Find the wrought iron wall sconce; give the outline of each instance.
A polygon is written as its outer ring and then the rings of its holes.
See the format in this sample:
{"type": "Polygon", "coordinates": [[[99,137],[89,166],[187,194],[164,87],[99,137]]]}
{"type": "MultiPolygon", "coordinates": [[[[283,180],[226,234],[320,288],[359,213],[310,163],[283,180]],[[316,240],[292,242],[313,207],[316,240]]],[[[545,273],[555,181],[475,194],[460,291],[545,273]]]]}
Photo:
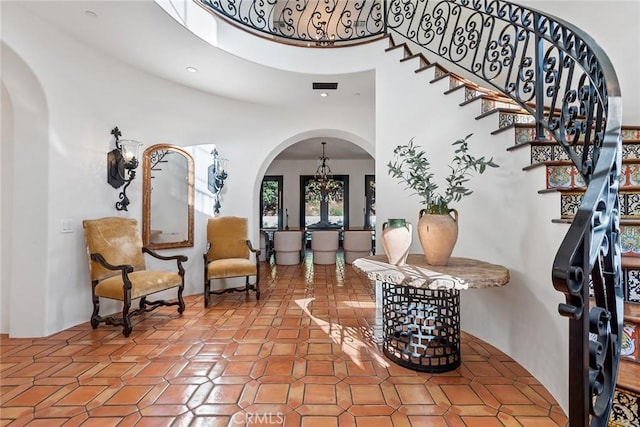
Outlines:
{"type": "Polygon", "coordinates": [[[125,185],[119,196],[119,200],[115,205],[117,210],[122,211],[128,211],[127,207],[130,203],[126,193],[128,187],[135,178],[136,174],[135,170],[139,164],[139,160],[138,151],[142,143],[132,140],[120,139],[121,133],[117,127],[112,129],[111,133],[115,138],[115,149],[108,153],[107,160],[107,180],[110,185],[117,189],[125,185]]]}
{"type": "Polygon", "coordinates": [[[211,153],[213,157],[213,163],[208,168],[208,190],[213,193],[214,199],[214,216],[219,216],[221,206],[220,199],[220,193],[228,176],[227,171],[227,159],[220,158],[217,150],[215,146],[211,153]]]}

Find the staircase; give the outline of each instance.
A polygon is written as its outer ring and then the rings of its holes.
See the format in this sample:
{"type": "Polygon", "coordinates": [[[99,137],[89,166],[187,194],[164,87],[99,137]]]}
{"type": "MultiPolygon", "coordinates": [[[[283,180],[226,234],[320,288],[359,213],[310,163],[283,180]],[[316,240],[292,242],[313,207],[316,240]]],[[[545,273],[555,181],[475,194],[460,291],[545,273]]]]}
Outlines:
{"type": "MultiPolygon", "coordinates": [[[[428,83],[432,84],[448,78],[448,88],[443,94],[447,96],[464,90],[464,101],[459,105],[478,109],[477,120],[490,118],[497,119],[498,127],[492,134],[511,132],[513,136],[513,144],[508,150],[530,150],[530,164],[523,168],[524,172],[545,167],[546,182],[540,184],[539,194],[556,193],[559,202],[557,218],[549,219],[555,223],[570,224],[581,203],[586,187],[581,175],[562,147],[547,132],[545,140],[536,140],[535,119],[509,98],[493,90],[482,87],[449,71],[439,63],[429,61],[423,54],[414,54],[406,43],[396,44],[391,36],[388,51],[403,49],[401,62],[417,60],[419,65],[414,72],[419,73],[432,70],[428,83]]],[[[610,426],[639,426],[638,405],[640,398],[640,126],[623,126],[622,134],[623,144],[623,164],[620,180],[619,196],[621,213],[621,242],[624,296],[625,305],[624,316],[624,332],[621,363],[617,381],[616,394],[610,420],[610,426]]]]}

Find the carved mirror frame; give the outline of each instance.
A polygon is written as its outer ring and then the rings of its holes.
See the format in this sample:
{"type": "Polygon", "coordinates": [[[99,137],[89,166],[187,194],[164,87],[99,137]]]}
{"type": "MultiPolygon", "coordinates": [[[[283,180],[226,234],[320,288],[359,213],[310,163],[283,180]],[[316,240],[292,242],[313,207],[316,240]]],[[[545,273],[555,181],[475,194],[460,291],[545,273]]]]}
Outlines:
{"type": "Polygon", "coordinates": [[[194,224],[194,162],[192,156],[186,151],[180,147],[168,144],[156,144],[145,149],[143,156],[143,221],[142,233],[143,245],[150,249],[164,249],[184,247],[192,247],[194,240],[193,236],[194,224]],[[153,173],[161,173],[161,165],[172,160],[165,157],[169,154],[175,154],[187,159],[187,174],[184,178],[186,182],[185,188],[187,205],[185,208],[187,212],[186,218],[187,222],[186,228],[187,232],[186,238],[181,240],[156,242],[153,241],[153,237],[158,231],[152,229],[152,193],[163,190],[159,188],[153,188],[153,173]]]}

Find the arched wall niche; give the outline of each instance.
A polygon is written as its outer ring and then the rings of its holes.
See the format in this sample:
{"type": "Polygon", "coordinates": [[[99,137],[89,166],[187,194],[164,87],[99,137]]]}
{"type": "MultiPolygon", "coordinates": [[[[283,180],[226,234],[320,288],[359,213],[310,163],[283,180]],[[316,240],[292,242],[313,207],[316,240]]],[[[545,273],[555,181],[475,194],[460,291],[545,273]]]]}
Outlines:
{"type": "Polygon", "coordinates": [[[48,335],[46,330],[49,297],[48,264],[48,236],[49,224],[48,201],[49,195],[47,186],[49,171],[48,153],[49,129],[49,114],[45,94],[38,79],[29,66],[11,47],[2,42],[0,46],[2,50],[2,75],[3,91],[7,93],[8,99],[2,101],[2,142],[0,157],[2,161],[2,219],[0,223],[2,240],[2,302],[0,308],[3,312],[1,330],[13,337],[31,337],[48,335]],[[39,268],[32,268],[36,262],[39,268]]]}

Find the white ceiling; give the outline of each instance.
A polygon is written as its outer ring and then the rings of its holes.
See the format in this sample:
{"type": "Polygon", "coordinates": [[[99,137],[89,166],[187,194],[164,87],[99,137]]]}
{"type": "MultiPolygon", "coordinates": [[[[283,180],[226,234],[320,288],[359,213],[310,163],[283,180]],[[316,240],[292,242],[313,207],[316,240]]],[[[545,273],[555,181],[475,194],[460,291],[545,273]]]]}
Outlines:
{"type": "MultiPolygon", "coordinates": [[[[75,0],[71,1],[21,1],[16,2],[50,24],[60,29],[76,40],[114,59],[151,74],[198,90],[247,102],[294,108],[309,108],[320,103],[327,106],[359,108],[368,108],[374,101],[374,77],[372,72],[333,75],[327,76],[288,72],[259,65],[227,53],[210,45],[190,32],[172,18],[152,0],[114,1],[75,0]],[[321,98],[318,91],[311,90],[314,81],[339,82],[338,91],[331,91],[329,96],[321,98]],[[187,72],[186,67],[197,67],[198,73],[187,72]]],[[[277,158],[286,159],[316,159],[321,153],[321,141],[327,141],[326,151],[330,158],[371,159],[370,155],[350,142],[333,138],[316,138],[298,142],[281,153],[277,158]]],[[[13,0],[2,0],[5,6],[13,0]]]]}

